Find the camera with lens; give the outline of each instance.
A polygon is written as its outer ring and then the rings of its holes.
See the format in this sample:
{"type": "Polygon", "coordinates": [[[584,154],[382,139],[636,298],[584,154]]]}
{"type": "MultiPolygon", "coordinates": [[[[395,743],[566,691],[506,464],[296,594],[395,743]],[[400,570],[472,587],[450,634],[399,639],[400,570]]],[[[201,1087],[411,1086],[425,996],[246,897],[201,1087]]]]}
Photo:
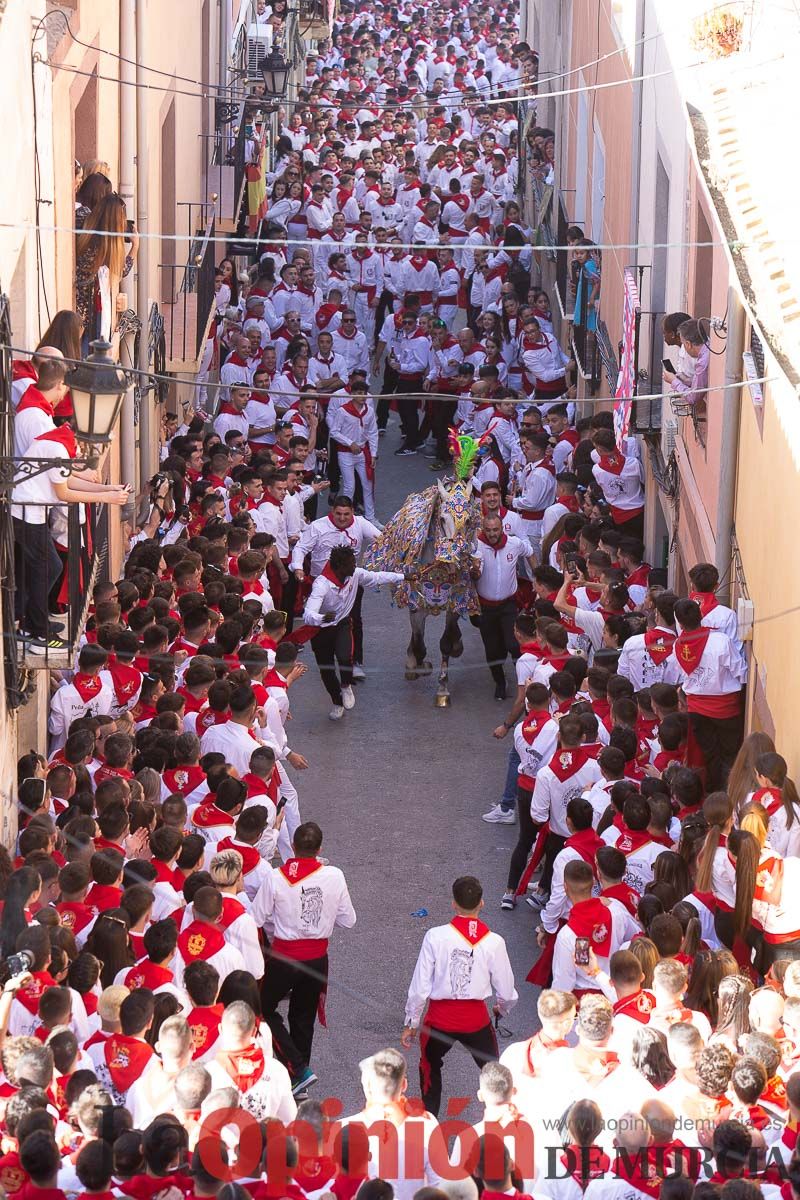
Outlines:
{"type": "Polygon", "coordinates": [[[27,950],[23,950],[0,960],[0,987],[4,987],[8,980],[31,970],[34,962],[34,954],[27,950]]]}

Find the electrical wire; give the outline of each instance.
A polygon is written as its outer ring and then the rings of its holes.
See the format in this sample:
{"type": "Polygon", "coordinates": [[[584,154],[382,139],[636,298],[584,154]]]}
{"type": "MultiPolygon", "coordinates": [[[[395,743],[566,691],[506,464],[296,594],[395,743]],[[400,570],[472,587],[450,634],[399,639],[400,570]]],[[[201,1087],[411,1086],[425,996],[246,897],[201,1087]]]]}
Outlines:
{"type": "MultiPolygon", "coordinates": [[[[151,381],[163,381],[170,384],[180,384],[201,389],[228,389],[248,385],[235,383],[202,382],[173,375],[156,373],[136,368],[124,367],[125,373],[132,376],[138,376],[151,381]]],[[[739,381],[735,383],[715,385],[700,390],[703,396],[715,392],[724,392],[730,389],[748,387],[754,384],[765,384],[778,380],[780,376],[767,376],[756,379],[739,381]]],[[[0,352],[5,351],[27,358],[33,357],[37,350],[0,343],[0,352]]],[[[417,393],[409,392],[402,395],[416,395],[419,399],[452,402],[457,396],[423,392],[417,393]]],[[[638,395],[631,399],[642,400],[670,399],[676,394],[671,391],[656,394],[638,395]]],[[[532,397],[527,396],[516,399],[501,400],[521,406],[534,406],[537,401],[532,397]]],[[[302,397],[331,398],[331,392],[302,391],[302,397]]],[[[583,403],[607,403],[612,397],[581,397],[583,403]]],[[[85,365],[86,360],[63,356],[61,361],[72,366],[85,365]]],[[[371,399],[396,398],[397,392],[385,393],[369,392],[371,399]]],[[[569,398],[562,397],[560,402],[569,402],[569,398]]]]}

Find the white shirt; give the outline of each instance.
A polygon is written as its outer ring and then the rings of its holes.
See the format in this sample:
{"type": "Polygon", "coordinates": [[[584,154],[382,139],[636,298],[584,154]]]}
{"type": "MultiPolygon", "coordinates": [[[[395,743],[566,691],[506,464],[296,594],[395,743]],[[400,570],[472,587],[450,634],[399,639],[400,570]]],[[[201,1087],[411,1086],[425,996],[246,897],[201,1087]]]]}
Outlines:
{"type": "Polygon", "coordinates": [[[290,551],[285,514],[282,506],[265,500],[256,509],[252,510],[251,515],[260,532],[270,533],[274,537],[279,556],[283,560],[288,560],[290,551]]]}
{"type": "Polygon", "coordinates": [[[726,634],[713,630],[709,635],[697,666],[688,674],[681,668],[678,656],[680,649],[676,642],[670,657],[679,670],[678,680],[687,698],[689,711],[693,710],[691,697],[718,696],[739,692],[746,681],[747,669],[735,645],[726,634]]]}
{"type": "Polygon", "coordinates": [[[310,523],[303,531],[292,553],[291,566],[293,570],[301,569],[306,555],[310,555],[310,570],[312,577],[317,577],[323,570],[329,559],[331,550],[336,546],[350,546],[358,556],[365,542],[370,543],[380,534],[378,528],[361,516],[354,516],[350,525],[340,530],[333,522],[329,514],[310,523]]]}
{"type": "Polygon", "coordinates": [[[476,583],[476,589],[481,600],[497,603],[511,598],[517,591],[517,564],[520,559],[530,557],[533,551],[528,539],[504,535],[501,540],[502,544],[495,547],[490,545],[480,537],[476,540],[472,553],[473,557],[479,560],[481,565],[481,573],[476,583]]]}
{"type": "Polygon", "coordinates": [[[356,924],[356,914],[352,904],[344,874],[339,868],[313,860],[313,870],[304,869],[311,859],[291,859],[281,867],[272,869],[265,878],[252,904],[253,918],[258,925],[267,929],[270,937],[286,941],[309,939],[329,939],[335,927],[350,928],[356,924]],[[300,870],[295,873],[292,868],[300,863],[300,870]]]}
{"type": "MultiPolygon", "coordinates": [[[[617,669],[619,674],[628,678],[637,691],[657,683],[680,684],[683,673],[671,653],[657,665],[646,647],[645,634],[639,634],[627,639],[621,651],[617,669]]],[[[671,639],[675,637],[675,631],[656,626],[656,631],[660,630],[671,639]]]]}
{"type": "Polygon", "coordinates": [[[107,683],[103,682],[97,694],[87,701],[82,698],[73,684],[63,684],[55,693],[50,702],[50,716],[48,728],[51,735],[51,752],[60,749],[65,744],[71,723],[83,716],[109,715],[115,703],[115,694],[112,687],[107,683]]]}
{"type": "MultiPolygon", "coordinates": [[[[570,992],[576,989],[596,989],[596,983],[575,964],[576,934],[569,925],[564,925],[557,934],[553,962],[553,981],[551,986],[556,990],[570,992]]],[[[598,957],[597,961],[601,969],[607,972],[609,959],[626,942],[640,932],[640,928],[622,904],[608,903],[608,913],[611,924],[611,938],[608,958],[598,957]]]]}
{"type": "Polygon", "coordinates": [[[473,937],[466,937],[453,922],[430,929],[425,934],[409,988],[405,1014],[405,1025],[415,1028],[419,1025],[427,1000],[486,1000],[494,991],[499,1009],[504,1013],[511,1011],[518,999],[504,938],[489,929],[478,918],[456,917],[456,921],[476,926],[473,937]]]}
{"type": "MultiPolygon", "coordinates": [[[[55,464],[52,469],[31,477],[20,476],[13,486],[11,497],[12,502],[11,511],[12,516],[29,524],[44,524],[48,514],[45,506],[52,506],[61,503],[53,485],[66,483],[67,476],[61,467],[55,464]]],[[[63,443],[36,438],[27,448],[26,453],[28,457],[51,458],[56,461],[68,459],[70,455],[63,443]]]]}
{"type": "Polygon", "coordinates": [[[304,623],[328,629],[346,619],[352,611],[359,586],[364,586],[376,589],[382,584],[402,583],[404,579],[403,573],[394,572],[373,572],[357,567],[353,575],[342,583],[326,576],[324,572],[314,582],[303,616],[304,623]],[[331,619],[325,620],[326,614],[331,614],[331,619]]]}
{"type": "MultiPolygon", "coordinates": [[[[221,724],[210,727],[201,737],[201,755],[213,751],[223,753],[227,763],[236,769],[240,778],[249,772],[252,753],[260,744],[246,727],[230,720],[221,724]]],[[[226,831],[219,836],[228,836],[226,831]]]]}
{"type": "Polygon", "coordinates": [[[531,804],[531,817],[535,822],[542,823],[549,820],[551,832],[567,838],[570,832],[566,823],[566,808],[572,798],[579,796],[602,775],[599,765],[594,758],[584,758],[581,749],[562,749],[556,748],[549,764],[539,770],[533,792],[531,804]]]}
{"type": "Polygon", "coordinates": [[[369,351],[366,335],[359,330],[351,336],[344,334],[341,328],[332,333],[334,352],[343,358],[347,366],[346,376],[356,369],[369,371],[369,351]]]}

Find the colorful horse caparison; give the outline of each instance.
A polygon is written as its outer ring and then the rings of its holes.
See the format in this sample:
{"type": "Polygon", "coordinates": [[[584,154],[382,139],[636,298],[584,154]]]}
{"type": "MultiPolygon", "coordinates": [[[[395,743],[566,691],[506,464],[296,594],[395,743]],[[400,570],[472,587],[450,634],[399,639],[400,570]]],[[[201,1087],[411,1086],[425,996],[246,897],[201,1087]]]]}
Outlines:
{"type": "Polygon", "coordinates": [[[406,679],[413,680],[432,671],[425,644],[425,626],[428,615],[445,615],[445,627],[439,643],[441,658],[436,704],[443,707],[450,703],[448,660],[461,656],[463,649],[459,620],[479,614],[480,608],[475,587],[470,575],[472,549],[481,518],[480,500],[474,493],[471,475],[481,443],[451,433],[451,442],[457,478],[410,495],[373,544],[365,558],[365,567],[375,570],[404,571],[412,576],[394,589],[395,603],[409,611],[411,634],[406,661],[406,679]]]}

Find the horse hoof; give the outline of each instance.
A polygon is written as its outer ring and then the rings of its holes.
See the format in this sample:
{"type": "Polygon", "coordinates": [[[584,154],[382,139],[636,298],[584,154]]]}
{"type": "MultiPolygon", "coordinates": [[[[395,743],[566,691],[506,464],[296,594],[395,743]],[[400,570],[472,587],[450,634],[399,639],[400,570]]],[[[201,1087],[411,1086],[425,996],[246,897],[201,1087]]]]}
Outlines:
{"type": "Polygon", "coordinates": [[[425,661],[418,666],[418,674],[427,676],[431,674],[433,669],[432,664],[429,660],[423,660],[425,661]]]}

